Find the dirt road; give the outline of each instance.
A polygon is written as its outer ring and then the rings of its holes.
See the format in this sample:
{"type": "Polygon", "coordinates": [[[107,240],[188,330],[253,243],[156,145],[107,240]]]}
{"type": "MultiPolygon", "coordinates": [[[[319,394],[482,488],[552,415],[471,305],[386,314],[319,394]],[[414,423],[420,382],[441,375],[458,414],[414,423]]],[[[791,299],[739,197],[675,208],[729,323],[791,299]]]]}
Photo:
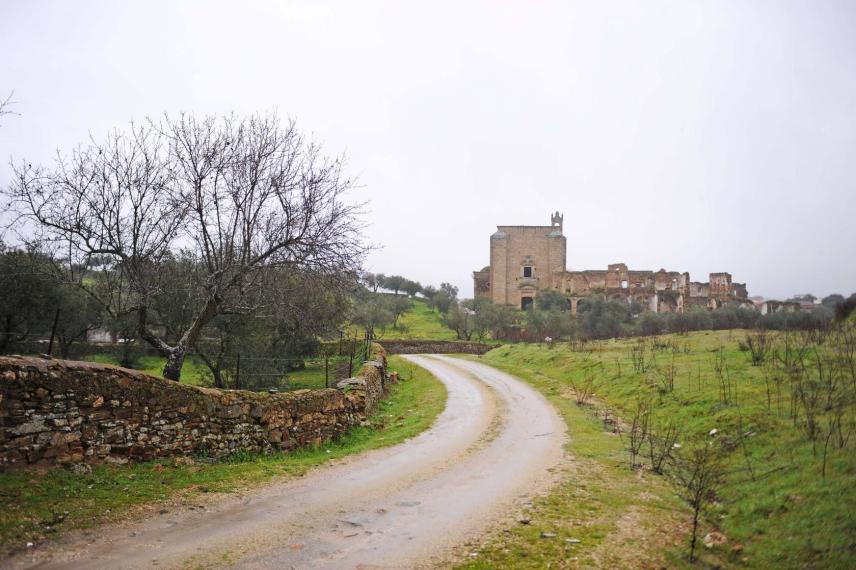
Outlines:
{"type": "Polygon", "coordinates": [[[445,356],[409,356],[411,361],[433,372],[448,388],[448,405],[431,429],[401,445],[362,454],[310,472],[304,477],[268,486],[245,496],[196,510],[154,517],[143,521],[100,531],[96,538],[71,535],[60,543],[6,562],[13,568],[119,569],[124,568],[391,568],[429,566],[447,559],[452,548],[483,532],[497,515],[507,511],[551,479],[548,469],[560,463],[565,435],[564,424],[550,404],[525,383],[486,365],[445,356]]]}

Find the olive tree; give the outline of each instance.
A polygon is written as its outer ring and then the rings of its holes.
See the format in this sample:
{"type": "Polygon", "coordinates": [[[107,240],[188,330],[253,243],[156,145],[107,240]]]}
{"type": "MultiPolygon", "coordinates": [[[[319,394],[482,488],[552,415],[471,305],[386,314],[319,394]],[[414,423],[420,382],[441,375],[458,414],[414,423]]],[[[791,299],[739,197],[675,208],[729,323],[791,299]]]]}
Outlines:
{"type": "Polygon", "coordinates": [[[60,285],[53,273],[50,260],[38,251],[31,248],[10,248],[0,242],[0,324],[0,354],[16,348],[20,350],[19,344],[33,340],[49,330],[60,302],[61,290],[60,285]]]}
{"type": "Polygon", "coordinates": [[[110,293],[88,289],[118,313],[117,295],[124,299],[123,310],[136,313],[139,336],[165,356],[164,378],[178,381],[186,355],[195,348],[204,327],[223,312],[254,312],[269,302],[264,292],[272,271],[279,269],[311,271],[320,274],[357,273],[366,250],[361,241],[360,206],[344,200],[354,183],[343,174],[343,161],[324,157],[316,144],[306,141],[292,122],[283,123],[274,115],[196,117],[183,113],[176,117],[166,116],[110,134],[104,142],[92,141],[66,156],[59,154],[52,167],[34,166],[24,162],[14,166],[14,181],[4,190],[19,218],[30,222],[37,239],[68,252],[68,264],[90,269],[98,258],[101,270],[116,278],[110,293]],[[149,323],[153,301],[163,292],[161,270],[180,248],[198,270],[190,273],[187,287],[194,297],[195,312],[176,337],[168,341],[165,332],[149,323]]]}
{"type": "Polygon", "coordinates": [[[419,282],[406,279],[403,284],[402,289],[406,292],[409,297],[413,298],[422,291],[422,286],[419,282]]]}
{"type": "Polygon", "coordinates": [[[397,275],[392,275],[390,276],[386,276],[381,285],[385,289],[394,292],[397,296],[399,291],[403,288],[406,281],[404,277],[397,275]]]}

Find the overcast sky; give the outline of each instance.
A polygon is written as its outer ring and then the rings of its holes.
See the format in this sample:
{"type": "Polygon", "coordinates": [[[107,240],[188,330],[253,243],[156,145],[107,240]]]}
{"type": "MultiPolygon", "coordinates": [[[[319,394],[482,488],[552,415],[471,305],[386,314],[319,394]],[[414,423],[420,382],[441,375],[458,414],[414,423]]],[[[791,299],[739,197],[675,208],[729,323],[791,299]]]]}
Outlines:
{"type": "Polygon", "coordinates": [[[5,117],[0,128],[0,184],[9,183],[8,158],[48,162],[57,148],[67,149],[131,120],[168,111],[247,112],[274,110],[294,118],[332,154],[343,154],[362,184],[353,199],[370,201],[368,240],[381,247],[369,257],[369,268],[435,284],[448,280],[472,295],[471,271],[488,264],[489,237],[497,225],[548,224],[550,211],[563,211],[570,269],[605,269],[609,262],[626,262],[631,269],[690,271],[693,280],[706,281],[709,272],[728,271],[752,293],[781,298],[797,292],[856,293],[856,1],[754,2],[447,2],[50,2],[1,0],[0,9],[0,94],[14,89],[18,116],[5,117]]]}

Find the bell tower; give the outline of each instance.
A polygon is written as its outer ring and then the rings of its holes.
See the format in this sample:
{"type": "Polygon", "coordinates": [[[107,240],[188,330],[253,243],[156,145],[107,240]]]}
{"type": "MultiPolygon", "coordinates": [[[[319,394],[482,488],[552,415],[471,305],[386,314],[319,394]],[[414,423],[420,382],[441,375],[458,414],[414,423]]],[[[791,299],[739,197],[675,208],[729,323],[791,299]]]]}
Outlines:
{"type": "MultiPolygon", "coordinates": [[[[566,238],[563,234],[563,215],[557,211],[551,214],[551,229],[547,237],[548,242],[550,281],[556,279],[556,275],[563,273],[566,269],[566,254],[567,242],[566,238]]],[[[555,286],[556,283],[551,282],[549,286],[555,286]]]]}
{"type": "Polygon", "coordinates": [[[551,215],[551,224],[554,228],[558,228],[558,231],[561,233],[563,229],[563,215],[557,211],[551,215]]]}

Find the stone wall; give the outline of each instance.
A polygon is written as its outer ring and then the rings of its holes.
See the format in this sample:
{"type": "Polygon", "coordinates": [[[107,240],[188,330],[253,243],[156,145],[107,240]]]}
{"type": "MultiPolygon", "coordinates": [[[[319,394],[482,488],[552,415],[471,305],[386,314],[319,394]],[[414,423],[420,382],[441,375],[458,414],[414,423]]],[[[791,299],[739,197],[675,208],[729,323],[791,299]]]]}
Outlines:
{"type": "Polygon", "coordinates": [[[383,346],[389,354],[452,354],[456,353],[473,354],[481,355],[498,346],[497,344],[484,344],[476,342],[452,341],[417,340],[383,340],[383,346]]]}
{"type": "Polygon", "coordinates": [[[358,376],[341,382],[337,388],[271,394],[195,387],[162,380],[137,371],[102,364],[23,356],[0,357],[0,469],[34,464],[119,462],[177,455],[207,454],[220,457],[239,451],[285,450],[316,445],[335,438],[366,419],[376,408],[385,390],[386,353],[375,345],[376,361],[367,362],[358,376]]]}

